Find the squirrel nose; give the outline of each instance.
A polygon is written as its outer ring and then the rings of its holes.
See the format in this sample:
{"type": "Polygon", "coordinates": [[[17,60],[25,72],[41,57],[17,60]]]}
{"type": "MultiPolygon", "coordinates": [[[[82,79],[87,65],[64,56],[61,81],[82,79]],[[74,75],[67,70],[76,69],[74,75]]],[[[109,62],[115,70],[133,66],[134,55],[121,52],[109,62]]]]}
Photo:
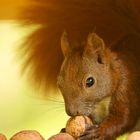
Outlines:
{"type": "Polygon", "coordinates": [[[82,115],[81,111],[80,111],[75,108],[68,108],[67,107],[66,112],[69,116],[77,116],[82,115]]]}
{"type": "Polygon", "coordinates": [[[83,115],[77,111],[69,111],[66,113],[70,116],[76,116],[83,115]]]}

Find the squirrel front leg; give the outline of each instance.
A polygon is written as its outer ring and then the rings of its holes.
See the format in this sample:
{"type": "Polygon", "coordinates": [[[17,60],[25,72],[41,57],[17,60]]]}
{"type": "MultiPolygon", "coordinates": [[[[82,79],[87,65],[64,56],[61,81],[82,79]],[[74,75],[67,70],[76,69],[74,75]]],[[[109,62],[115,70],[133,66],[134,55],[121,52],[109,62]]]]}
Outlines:
{"type": "Polygon", "coordinates": [[[79,140],[89,140],[93,139],[102,140],[115,140],[119,135],[124,133],[128,131],[128,130],[134,126],[138,118],[136,117],[139,116],[135,113],[137,113],[137,110],[134,110],[138,108],[137,106],[135,109],[134,105],[134,104],[137,105],[134,102],[137,100],[133,99],[135,101],[131,101],[133,102],[128,108],[127,100],[123,100],[125,101],[123,102],[119,100],[116,99],[112,101],[110,107],[110,112],[108,116],[100,123],[99,127],[92,127],[87,129],[79,138],[79,140]]]}
{"type": "Polygon", "coordinates": [[[115,140],[116,137],[120,134],[126,131],[125,129],[127,129],[127,125],[129,122],[130,121],[125,119],[128,117],[121,115],[119,115],[115,114],[117,115],[113,114],[115,115],[110,115],[98,126],[100,127],[94,127],[94,126],[86,130],[84,134],[80,136],[79,140],[89,140],[97,138],[97,140],[115,140]]]}

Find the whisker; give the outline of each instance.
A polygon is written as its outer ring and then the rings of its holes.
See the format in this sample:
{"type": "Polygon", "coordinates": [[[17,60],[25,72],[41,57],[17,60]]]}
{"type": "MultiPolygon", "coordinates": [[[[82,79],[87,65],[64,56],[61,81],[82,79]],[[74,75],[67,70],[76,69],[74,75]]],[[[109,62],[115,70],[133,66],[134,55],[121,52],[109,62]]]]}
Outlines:
{"type": "Polygon", "coordinates": [[[54,112],[55,111],[64,110],[64,106],[51,106],[49,107],[48,107],[44,110],[49,111],[53,111],[54,112]]]}
{"type": "Polygon", "coordinates": [[[47,96],[47,100],[52,102],[56,102],[59,103],[64,104],[64,101],[59,100],[53,97],[49,96],[48,98],[47,96]]]}

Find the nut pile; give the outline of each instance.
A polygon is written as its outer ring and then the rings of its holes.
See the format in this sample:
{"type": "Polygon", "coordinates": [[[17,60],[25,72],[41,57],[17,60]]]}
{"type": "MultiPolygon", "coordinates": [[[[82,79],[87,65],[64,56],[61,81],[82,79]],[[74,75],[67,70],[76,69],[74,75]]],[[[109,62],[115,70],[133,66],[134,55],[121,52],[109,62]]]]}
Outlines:
{"type": "Polygon", "coordinates": [[[60,133],[53,136],[48,139],[50,140],[73,140],[80,136],[86,129],[87,128],[93,125],[92,121],[87,117],[85,116],[77,116],[70,118],[67,122],[66,126],[65,130],[66,128],[66,133],[60,133]]]}

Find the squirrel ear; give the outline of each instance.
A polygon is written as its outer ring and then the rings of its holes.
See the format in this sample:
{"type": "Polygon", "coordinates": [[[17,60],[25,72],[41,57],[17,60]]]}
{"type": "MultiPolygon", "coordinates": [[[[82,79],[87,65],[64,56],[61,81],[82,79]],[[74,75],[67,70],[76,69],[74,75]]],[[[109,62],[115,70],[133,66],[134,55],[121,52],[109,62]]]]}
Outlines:
{"type": "Polygon", "coordinates": [[[99,55],[98,56],[98,62],[100,59],[100,63],[102,63],[102,57],[104,53],[105,47],[105,45],[103,39],[99,37],[96,33],[90,33],[88,36],[87,42],[87,46],[86,44],[84,51],[84,54],[91,56],[99,55]]]}
{"type": "Polygon", "coordinates": [[[94,53],[100,51],[104,51],[105,47],[105,45],[103,39],[102,39],[95,33],[91,33],[88,35],[87,44],[86,51],[88,51],[92,53],[94,53]]]}
{"type": "Polygon", "coordinates": [[[64,56],[67,56],[70,52],[70,45],[67,37],[67,33],[64,31],[61,37],[61,49],[64,56]]]}

